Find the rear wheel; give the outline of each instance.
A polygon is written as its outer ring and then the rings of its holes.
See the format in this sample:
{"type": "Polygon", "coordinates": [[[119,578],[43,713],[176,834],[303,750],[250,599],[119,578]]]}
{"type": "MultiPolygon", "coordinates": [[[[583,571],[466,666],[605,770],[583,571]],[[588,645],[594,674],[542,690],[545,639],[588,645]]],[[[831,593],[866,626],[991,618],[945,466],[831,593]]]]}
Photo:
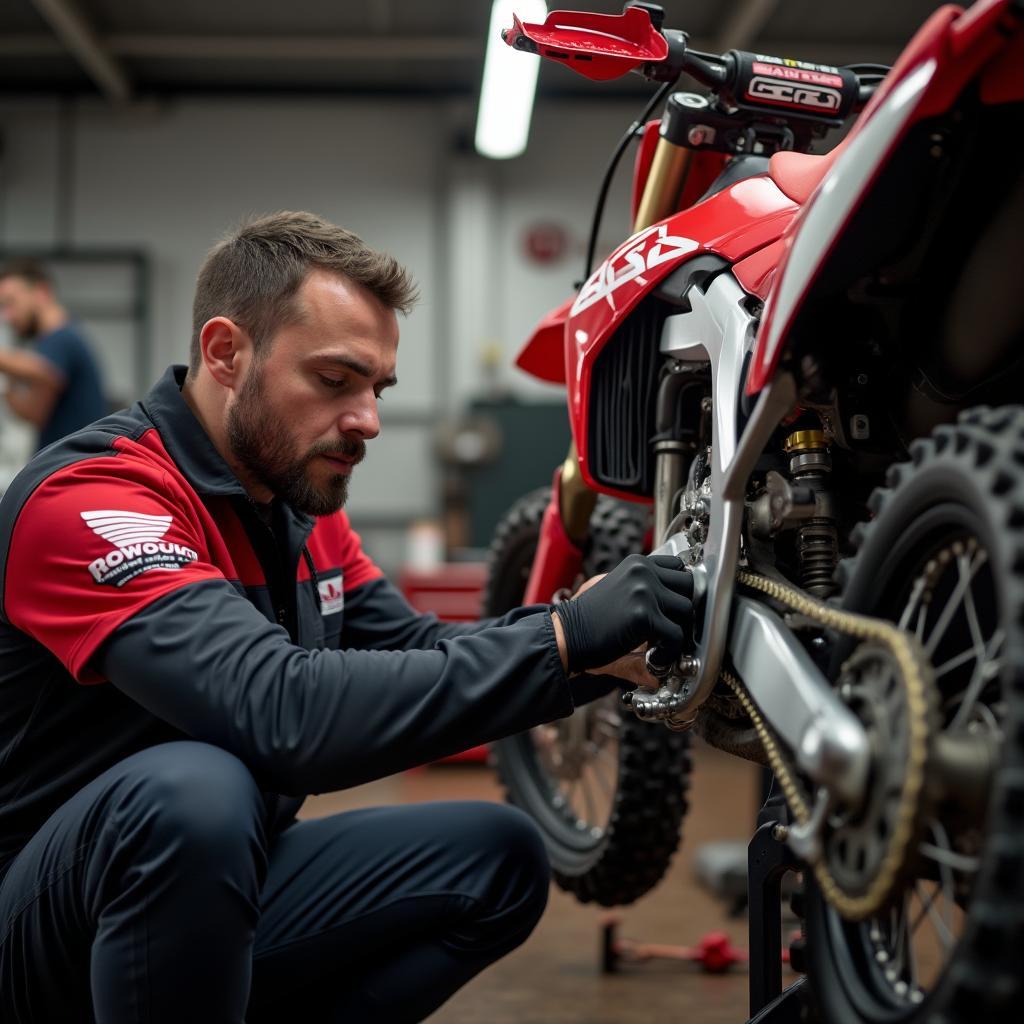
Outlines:
{"type": "MultiPolygon", "coordinates": [[[[509,800],[531,815],[542,831],[558,884],[584,902],[593,901],[608,906],[631,903],[660,882],[679,843],[690,767],[687,736],[621,713],[617,692],[577,709],[571,717],[501,741],[494,746],[499,775],[509,800]]],[[[522,603],[550,491],[546,488],[530,493],[512,507],[498,527],[491,549],[489,581],[485,598],[485,614],[498,615],[522,603]]],[[[641,550],[646,526],[634,508],[602,497],[598,500],[590,525],[590,540],[583,567],[583,578],[608,571],[627,555],[641,550]]]]}
{"type": "MultiPolygon", "coordinates": [[[[872,496],[873,519],[860,536],[858,554],[840,569],[845,608],[887,618],[917,635],[933,667],[937,708],[929,796],[918,808],[917,841],[892,904],[869,921],[847,922],[828,906],[812,879],[806,900],[808,973],[824,1019],[838,1024],[1020,1020],[1022,997],[1020,946],[1024,928],[1024,409],[975,410],[912,447],[913,463],[893,467],[888,487],[872,496]]],[[[869,861],[882,822],[850,821],[851,847],[869,861]]],[[[891,735],[897,715],[874,735],[871,716],[863,716],[875,744],[896,759],[899,745],[891,735]]],[[[855,677],[845,685],[847,700],[855,709],[872,700],[872,690],[855,677]]]]}

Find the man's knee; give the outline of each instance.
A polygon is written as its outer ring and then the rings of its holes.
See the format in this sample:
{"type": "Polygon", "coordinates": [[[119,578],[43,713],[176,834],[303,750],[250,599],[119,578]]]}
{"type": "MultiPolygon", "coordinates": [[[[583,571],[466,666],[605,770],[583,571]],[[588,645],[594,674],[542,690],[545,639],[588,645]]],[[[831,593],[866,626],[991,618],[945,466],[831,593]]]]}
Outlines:
{"type": "Polygon", "coordinates": [[[260,848],[265,845],[262,824],[262,800],[254,779],[242,762],[226,751],[208,744],[186,741],[152,747],[137,755],[119,790],[117,816],[122,823],[121,841],[129,846],[143,845],[174,859],[181,868],[193,863],[214,868],[225,861],[261,859],[260,848]]]}
{"type": "Polygon", "coordinates": [[[505,805],[480,803],[470,812],[482,859],[488,864],[490,908],[480,906],[483,917],[500,916],[525,938],[539,920],[547,904],[551,875],[550,863],[540,832],[532,820],[522,811],[505,805]]]}

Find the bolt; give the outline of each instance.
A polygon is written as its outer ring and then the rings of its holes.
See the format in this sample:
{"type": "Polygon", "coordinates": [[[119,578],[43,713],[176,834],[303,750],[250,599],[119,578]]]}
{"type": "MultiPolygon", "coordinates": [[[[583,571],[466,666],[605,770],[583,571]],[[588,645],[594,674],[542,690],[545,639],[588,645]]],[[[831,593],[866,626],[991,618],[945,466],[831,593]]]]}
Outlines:
{"type": "Polygon", "coordinates": [[[888,952],[880,949],[875,952],[875,959],[878,964],[884,964],[888,962],[890,958],[888,952]]]}
{"type": "Polygon", "coordinates": [[[859,373],[856,378],[857,384],[861,386],[865,386],[869,380],[868,375],[864,373],[859,373]]]}
{"type": "Polygon", "coordinates": [[[774,840],[781,843],[787,841],[789,833],[789,830],[787,826],[780,824],[776,824],[773,828],[771,834],[774,840]]]}
{"type": "Polygon", "coordinates": [[[703,144],[707,136],[706,130],[704,126],[696,125],[690,128],[688,133],[687,140],[691,145],[696,146],[703,144]]]}
{"type": "Polygon", "coordinates": [[[685,655],[680,658],[677,664],[677,670],[680,675],[691,677],[697,674],[700,666],[700,662],[696,657],[685,655]]]}
{"type": "Polygon", "coordinates": [[[622,704],[627,708],[632,706],[634,695],[632,691],[627,691],[622,693],[620,699],[622,704]]]}

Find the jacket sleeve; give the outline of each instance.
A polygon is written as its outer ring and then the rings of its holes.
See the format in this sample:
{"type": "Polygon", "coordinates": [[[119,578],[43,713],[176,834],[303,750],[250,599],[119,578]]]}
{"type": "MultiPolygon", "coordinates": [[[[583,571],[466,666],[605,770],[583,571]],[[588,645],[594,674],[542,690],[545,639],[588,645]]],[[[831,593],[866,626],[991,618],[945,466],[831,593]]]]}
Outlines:
{"type": "Polygon", "coordinates": [[[291,644],[285,631],[267,621],[227,583],[211,581],[180,588],[150,604],[116,629],[100,653],[100,670],[111,682],[150,712],[197,739],[224,747],[244,761],[263,786],[285,793],[315,792],[354,785],[570,714],[574,706],[547,610],[466,637],[440,640],[434,650],[401,652],[304,650],[291,644]]]}
{"type": "Polygon", "coordinates": [[[231,560],[208,513],[168,476],[142,461],[120,455],[76,462],[47,478],[27,497],[14,522],[4,576],[4,614],[11,624],[50,650],[80,684],[113,684],[147,710],[192,737],[221,746],[242,758],[267,790],[297,794],[353,785],[571,713],[573,702],[547,610],[462,639],[442,639],[429,651],[310,651],[292,644],[285,630],[267,621],[219,569],[231,560]]]}
{"type": "Polygon", "coordinates": [[[434,647],[439,641],[474,634],[496,626],[511,624],[550,607],[542,604],[516,609],[501,617],[468,622],[441,623],[435,614],[419,612],[412,608],[400,591],[385,578],[376,578],[347,593],[341,646],[371,650],[425,650],[434,647]]]}

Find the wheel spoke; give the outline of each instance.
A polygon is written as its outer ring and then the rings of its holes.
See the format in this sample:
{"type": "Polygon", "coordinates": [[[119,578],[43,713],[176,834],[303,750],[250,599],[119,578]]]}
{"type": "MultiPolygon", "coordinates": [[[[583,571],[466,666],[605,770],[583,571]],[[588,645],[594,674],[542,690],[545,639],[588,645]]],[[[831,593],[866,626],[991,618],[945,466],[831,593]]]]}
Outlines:
{"type": "Polygon", "coordinates": [[[1002,630],[997,630],[988,644],[984,646],[965,691],[959,707],[949,727],[950,731],[961,728],[967,720],[985,686],[993,678],[997,677],[1002,668],[1001,661],[995,660],[994,655],[1002,646],[1004,635],[1002,630]]]}
{"type": "Polygon", "coordinates": [[[936,844],[942,853],[942,857],[938,861],[944,907],[944,918],[949,934],[953,934],[952,914],[955,903],[955,887],[952,868],[946,858],[954,854],[946,829],[937,821],[931,821],[931,828],[936,844]]]}
{"type": "Polygon", "coordinates": [[[976,573],[987,560],[987,553],[980,549],[972,565],[962,556],[957,557],[958,580],[943,609],[925,645],[926,653],[931,656],[944,635],[976,573]]]}
{"type": "Polygon", "coordinates": [[[578,820],[580,818],[578,798],[578,794],[581,780],[577,777],[570,781],[566,790],[566,801],[571,811],[578,820]]]}
{"type": "Polygon", "coordinates": [[[973,659],[977,658],[977,654],[976,650],[973,646],[953,657],[934,669],[934,673],[936,680],[965,664],[973,659]]]}
{"type": "Polygon", "coordinates": [[[898,625],[898,629],[907,630],[911,616],[916,607],[918,609],[920,619],[920,608],[924,607],[917,604],[925,590],[926,578],[922,575],[915,583],[914,588],[909,598],[898,625]]]}
{"type": "Polygon", "coordinates": [[[900,963],[902,970],[906,975],[910,984],[916,984],[917,973],[916,956],[908,929],[908,922],[910,914],[909,896],[904,894],[901,910],[897,911],[898,919],[894,946],[899,952],[900,963]]]}
{"type": "Polygon", "coordinates": [[[923,646],[924,643],[924,634],[928,610],[929,606],[923,602],[919,607],[915,624],[915,628],[914,632],[917,639],[923,646]]]}
{"type": "Polygon", "coordinates": [[[982,652],[986,649],[986,645],[979,621],[972,588],[968,586],[964,595],[964,607],[968,622],[973,648],[982,652]]]}
{"type": "Polygon", "coordinates": [[[947,866],[953,870],[965,873],[975,873],[980,865],[980,859],[939,847],[930,843],[923,842],[918,845],[920,853],[939,864],[947,866]]]}
{"type": "Polygon", "coordinates": [[[605,774],[605,762],[598,757],[594,759],[592,763],[593,775],[604,795],[609,798],[614,797],[614,780],[610,781],[605,774]]]}
{"type": "Polygon", "coordinates": [[[618,776],[618,752],[605,747],[600,747],[592,763],[595,775],[599,780],[606,793],[610,796],[614,794],[618,776]]]}
{"type": "Polygon", "coordinates": [[[915,882],[915,891],[924,906],[913,929],[919,925],[923,917],[927,916],[944,948],[947,952],[952,949],[955,941],[951,931],[947,926],[945,921],[934,905],[935,894],[925,891],[919,882],[915,882]]]}
{"type": "Polygon", "coordinates": [[[598,824],[598,816],[596,807],[591,789],[586,780],[586,769],[580,776],[580,784],[583,795],[584,806],[586,815],[586,820],[589,825],[593,826],[598,824]]]}

